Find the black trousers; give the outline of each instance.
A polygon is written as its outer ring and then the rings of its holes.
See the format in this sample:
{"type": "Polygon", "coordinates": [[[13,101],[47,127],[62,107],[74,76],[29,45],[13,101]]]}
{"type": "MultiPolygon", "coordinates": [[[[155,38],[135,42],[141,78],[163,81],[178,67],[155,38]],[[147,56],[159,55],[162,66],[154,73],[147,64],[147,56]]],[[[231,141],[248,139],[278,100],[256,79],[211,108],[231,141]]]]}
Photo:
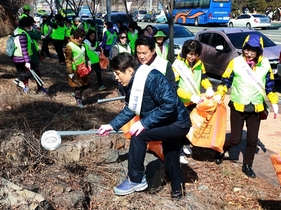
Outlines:
{"type": "Polygon", "coordinates": [[[50,57],[50,54],[48,46],[50,41],[50,39],[48,38],[44,38],[46,39],[42,39],[42,45],[41,49],[40,54],[42,57],[45,55],[48,57],[50,57]]]}
{"type": "Polygon", "coordinates": [[[129,154],[128,159],[128,176],[132,182],[140,183],[143,176],[145,170],[144,165],[144,161],[146,153],[147,145],[147,141],[157,141],[161,140],[162,142],[165,168],[171,180],[172,192],[181,191],[181,187],[184,182],[183,174],[180,166],[179,159],[179,153],[181,146],[180,141],[188,132],[190,128],[180,128],[172,124],[166,126],[158,127],[148,130],[144,130],[137,136],[132,136],[130,142],[129,154]]]}
{"type": "Polygon", "coordinates": [[[246,146],[243,160],[243,164],[247,164],[252,165],[254,159],[255,151],[257,146],[258,138],[258,134],[260,126],[260,121],[259,114],[255,112],[241,112],[234,110],[236,109],[231,108],[230,118],[231,132],[230,138],[225,141],[224,148],[223,146],[224,151],[228,151],[231,147],[238,145],[241,141],[244,123],[246,121],[247,133],[246,146]]]}
{"type": "Polygon", "coordinates": [[[99,87],[103,85],[102,76],[101,72],[102,70],[99,63],[94,63],[96,64],[92,64],[91,67],[96,73],[97,78],[98,86],[99,87]]]}
{"type": "Polygon", "coordinates": [[[24,82],[25,85],[27,85],[28,81],[28,79],[32,77],[32,75],[30,71],[25,67],[25,63],[15,63],[15,65],[17,72],[17,77],[20,81],[24,82]]]}
{"type": "Polygon", "coordinates": [[[57,40],[53,39],[53,43],[58,56],[59,62],[65,62],[65,57],[63,51],[64,40],[57,40]]]}
{"type": "Polygon", "coordinates": [[[82,101],[82,95],[83,91],[89,88],[90,84],[88,84],[86,85],[78,87],[75,87],[74,90],[75,95],[75,99],[81,99],[82,101]]]}

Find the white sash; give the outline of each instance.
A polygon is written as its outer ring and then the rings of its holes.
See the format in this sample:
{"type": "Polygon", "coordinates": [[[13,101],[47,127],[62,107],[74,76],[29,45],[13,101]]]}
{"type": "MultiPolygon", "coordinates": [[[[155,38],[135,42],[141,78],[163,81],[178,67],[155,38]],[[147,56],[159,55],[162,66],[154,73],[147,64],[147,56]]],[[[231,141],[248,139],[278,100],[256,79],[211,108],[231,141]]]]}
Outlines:
{"type": "Polygon", "coordinates": [[[144,89],[146,80],[149,73],[153,68],[147,65],[141,65],[138,69],[135,74],[134,79],[132,86],[131,92],[129,100],[129,106],[128,104],[129,109],[135,112],[135,114],[139,116],[140,114],[142,104],[144,89]]]}
{"type": "MultiPolygon", "coordinates": [[[[265,98],[266,95],[265,90],[263,83],[260,78],[257,78],[254,73],[253,71],[243,57],[241,56],[240,58],[242,66],[242,72],[241,70],[242,75],[249,78],[249,80],[254,87],[261,93],[264,98],[265,98]]],[[[239,60],[238,61],[239,63],[239,60]]]]}
{"type": "Polygon", "coordinates": [[[176,59],[172,65],[176,70],[179,74],[187,86],[188,90],[193,94],[191,95],[199,95],[200,93],[194,81],[192,76],[192,72],[190,70],[183,61],[176,59]]]}

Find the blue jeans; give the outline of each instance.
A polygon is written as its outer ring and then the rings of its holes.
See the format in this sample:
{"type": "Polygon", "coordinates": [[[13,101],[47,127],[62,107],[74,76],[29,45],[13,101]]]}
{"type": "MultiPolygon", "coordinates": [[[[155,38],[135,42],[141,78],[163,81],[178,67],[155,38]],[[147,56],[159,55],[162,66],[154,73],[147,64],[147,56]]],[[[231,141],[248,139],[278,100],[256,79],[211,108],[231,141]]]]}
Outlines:
{"type": "Polygon", "coordinates": [[[132,182],[140,183],[143,176],[145,170],[144,165],[144,161],[146,153],[147,145],[147,141],[157,141],[161,140],[162,142],[165,168],[171,180],[171,184],[173,192],[182,190],[180,185],[184,183],[184,179],[182,171],[180,167],[179,157],[179,153],[181,146],[180,141],[188,132],[190,128],[180,128],[172,124],[166,126],[158,127],[148,130],[144,130],[137,136],[132,136],[131,138],[128,159],[128,176],[132,182]]]}

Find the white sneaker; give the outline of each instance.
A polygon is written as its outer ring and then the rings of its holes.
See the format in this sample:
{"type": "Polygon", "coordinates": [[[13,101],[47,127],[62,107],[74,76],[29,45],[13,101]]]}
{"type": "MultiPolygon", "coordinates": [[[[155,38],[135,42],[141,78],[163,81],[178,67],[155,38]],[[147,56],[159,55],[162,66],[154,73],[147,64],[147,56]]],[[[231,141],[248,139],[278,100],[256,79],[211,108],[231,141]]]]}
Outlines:
{"type": "Polygon", "coordinates": [[[25,86],[23,82],[16,78],[17,79],[13,80],[13,81],[16,85],[20,87],[25,88],[25,86]]]}
{"type": "Polygon", "coordinates": [[[190,145],[183,145],[182,149],[185,154],[187,155],[191,155],[192,153],[192,151],[190,147],[188,146],[190,145]]]}
{"type": "Polygon", "coordinates": [[[188,164],[189,162],[187,160],[186,156],[183,154],[181,154],[179,158],[181,164],[188,164]]]}

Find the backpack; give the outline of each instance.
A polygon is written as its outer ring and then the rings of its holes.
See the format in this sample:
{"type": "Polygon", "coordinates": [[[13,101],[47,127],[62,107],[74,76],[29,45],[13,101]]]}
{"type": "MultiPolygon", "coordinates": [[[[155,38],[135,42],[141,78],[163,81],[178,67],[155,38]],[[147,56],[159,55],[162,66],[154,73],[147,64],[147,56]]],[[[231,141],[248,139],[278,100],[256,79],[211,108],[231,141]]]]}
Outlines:
{"type": "Polygon", "coordinates": [[[13,57],[14,55],[14,53],[16,49],[15,39],[18,35],[19,36],[23,34],[13,34],[11,35],[10,35],[6,43],[6,55],[10,57],[13,57]]]}

